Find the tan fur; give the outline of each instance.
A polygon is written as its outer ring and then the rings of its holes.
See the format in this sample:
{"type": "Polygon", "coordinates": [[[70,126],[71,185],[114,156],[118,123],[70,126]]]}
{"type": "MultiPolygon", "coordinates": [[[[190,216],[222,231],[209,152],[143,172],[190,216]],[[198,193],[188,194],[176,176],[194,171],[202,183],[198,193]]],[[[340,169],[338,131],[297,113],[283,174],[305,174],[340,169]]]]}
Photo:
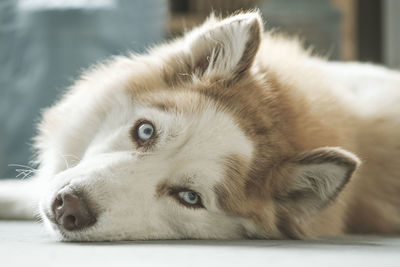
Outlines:
{"type": "MultiPolygon", "coordinates": [[[[309,53],[304,51],[296,40],[287,39],[273,33],[266,33],[255,61],[257,72],[239,77],[237,82],[227,85],[223,79],[196,79],[184,74],[191,72],[185,64],[173,57],[167,59],[162,68],[165,85],[173,85],[173,95],[151,96],[157,99],[148,100],[164,110],[182,111],[184,107],[188,108],[193,104],[187,96],[195,92],[204,97],[203,101],[212,101],[223,110],[231,114],[255,145],[256,149],[251,163],[235,155],[230,155],[225,158],[226,166],[226,181],[214,188],[220,200],[220,207],[233,216],[239,216],[251,220],[266,233],[264,237],[286,237],[297,238],[339,235],[347,231],[384,233],[399,232],[400,226],[399,205],[400,207],[399,146],[400,127],[392,128],[386,117],[375,119],[360,117],[346,96],[347,91],[336,91],[320,71],[314,65],[304,65],[304,59],[310,57],[309,53]],[[292,212],[274,203],[273,196],[279,175],[277,172],[283,163],[298,153],[324,146],[341,147],[360,156],[363,164],[352,178],[350,183],[333,204],[317,216],[298,221],[292,212]],[[373,151],[373,143],[379,144],[379,151],[373,151]]],[[[145,88],[147,81],[135,81],[135,88],[145,88]]],[[[251,48],[245,58],[254,57],[257,49],[251,48]]],[[[137,96],[137,89],[133,94],[137,96]]],[[[202,62],[200,67],[205,68],[202,62]]]]}

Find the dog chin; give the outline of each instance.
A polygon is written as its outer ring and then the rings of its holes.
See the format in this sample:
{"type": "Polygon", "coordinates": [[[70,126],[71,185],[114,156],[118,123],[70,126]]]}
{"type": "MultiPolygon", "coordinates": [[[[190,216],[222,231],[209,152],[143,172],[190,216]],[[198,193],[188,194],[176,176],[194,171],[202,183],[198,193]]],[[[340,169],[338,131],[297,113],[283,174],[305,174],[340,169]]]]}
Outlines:
{"type": "Polygon", "coordinates": [[[58,229],[58,227],[53,223],[45,216],[41,216],[41,219],[47,233],[53,238],[58,241],[69,241],[68,237],[58,229]]]}
{"type": "Polygon", "coordinates": [[[52,238],[58,241],[67,242],[93,242],[112,241],[116,241],[121,240],[120,236],[116,235],[108,235],[104,233],[98,225],[95,226],[90,229],[85,229],[72,231],[68,231],[64,230],[55,223],[51,221],[43,210],[41,208],[41,220],[44,225],[47,232],[52,238]]]}
{"type": "Polygon", "coordinates": [[[58,228],[58,226],[47,219],[42,220],[44,221],[45,227],[48,233],[54,239],[58,241],[67,242],[74,242],[103,241],[101,240],[97,240],[93,238],[89,237],[89,236],[82,232],[68,232],[58,228]]]}

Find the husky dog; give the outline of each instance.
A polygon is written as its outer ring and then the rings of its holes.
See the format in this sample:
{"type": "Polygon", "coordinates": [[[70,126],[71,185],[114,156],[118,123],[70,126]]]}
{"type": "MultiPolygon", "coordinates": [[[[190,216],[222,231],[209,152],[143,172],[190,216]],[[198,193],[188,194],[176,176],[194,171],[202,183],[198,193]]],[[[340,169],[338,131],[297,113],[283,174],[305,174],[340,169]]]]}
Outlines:
{"type": "Polygon", "coordinates": [[[380,67],[366,64],[329,62],[302,49],[298,41],[272,33],[263,33],[263,24],[258,11],[237,14],[223,20],[213,17],[178,39],[152,49],[146,54],[116,58],[87,70],[57,104],[45,111],[35,143],[39,167],[34,177],[25,181],[1,181],[0,186],[0,218],[33,218],[37,213],[50,232],[62,240],[127,240],[192,238],[199,239],[285,238],[306,239],[342,235],[348,233],[400,233],[400,73],[380,67]]]}

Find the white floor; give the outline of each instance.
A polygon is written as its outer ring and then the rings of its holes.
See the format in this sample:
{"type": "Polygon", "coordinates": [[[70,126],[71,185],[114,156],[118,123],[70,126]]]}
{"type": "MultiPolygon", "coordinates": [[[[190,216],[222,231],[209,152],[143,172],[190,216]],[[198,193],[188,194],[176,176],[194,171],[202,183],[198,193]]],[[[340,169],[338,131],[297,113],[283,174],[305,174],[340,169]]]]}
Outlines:
{"type": "Polygon", "coordinates": [[[376,266],[380,267],[387,266],[400,267],[400,237],[378,237],[374,236],[362,237],[352,237],[343,239],[324,241],[279,241],[259,240],[237,241],[200,241],[196,240],[176,241],[122,242],[114,243],[65,243],[52,240],[45,232],[41,225],[31,222],[0,221],[0,266],[4,267],[25,266],[50,266],[54,267],[65,266],[71,267],[84,266],[175,266],[183,266],[187,267],[204,266],[305,266],[309,267],[316,266],[376,266]]]}

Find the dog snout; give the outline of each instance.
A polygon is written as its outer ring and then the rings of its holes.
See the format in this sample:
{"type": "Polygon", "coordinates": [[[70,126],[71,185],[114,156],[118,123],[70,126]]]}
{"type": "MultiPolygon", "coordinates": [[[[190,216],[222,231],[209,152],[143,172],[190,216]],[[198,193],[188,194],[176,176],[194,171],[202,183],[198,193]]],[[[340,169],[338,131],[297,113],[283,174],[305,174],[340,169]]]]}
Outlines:
{"type": "Polygon", "coordinates": [[[89,204],[84,196],[79,192],[72,190],[68,188],[64,188],[57,194],[52,204],[51,209],[52,210],[55,222],[61,227],[68,231],[80,230],[84,228],[92,226],[96,221],[96,217],[94,212],[89,208],[89,204]]]}

